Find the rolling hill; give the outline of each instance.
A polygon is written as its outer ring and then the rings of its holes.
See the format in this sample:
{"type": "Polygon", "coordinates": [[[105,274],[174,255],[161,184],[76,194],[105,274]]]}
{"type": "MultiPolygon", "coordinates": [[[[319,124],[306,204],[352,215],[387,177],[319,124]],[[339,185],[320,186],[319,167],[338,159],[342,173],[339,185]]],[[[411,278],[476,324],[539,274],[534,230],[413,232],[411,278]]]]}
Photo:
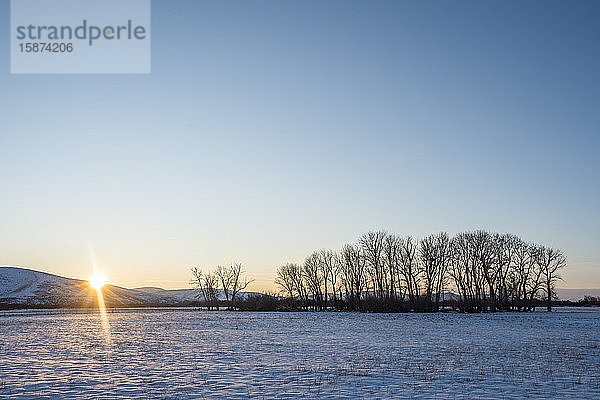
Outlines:
{"type": "MultiPolygon", "coordinates": [[[[34,270],[14,267],[0,267],[0,306],[49,307],[91,307],[97,305],[97,293],[86,280],[72,279],[34,270]]],[[[189,305],[196,301],[196,293],[193,289],[167,290],[156,288],[149,288],[129,289],[113,285],[105,285],[102,291],[106,305],[114,307],[162,305],[163,306],[174,306],[189,305]]]]}

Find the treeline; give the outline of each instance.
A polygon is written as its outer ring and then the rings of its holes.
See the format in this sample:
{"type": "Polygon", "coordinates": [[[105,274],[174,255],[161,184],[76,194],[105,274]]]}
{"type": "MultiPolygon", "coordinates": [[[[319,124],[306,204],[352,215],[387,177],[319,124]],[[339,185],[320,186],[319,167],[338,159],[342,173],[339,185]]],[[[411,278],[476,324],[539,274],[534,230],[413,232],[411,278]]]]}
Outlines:
{"type": "MultiPolygon", "coordinates": [[[[356,243],[344,245],[340,251],[320,250],[309,255],[302,264],[291,263],[279,266],[275,282],[285,297],[277,308],[325,310],[330,309],[372,312],[435,311],[449,307],[465,312],[516,311],[531,311],[542,302],[550,311],[555,297],[554,283],[560,278],[559,271],[567,265],[566,258],[560,250],[525,241],[513,234],[501,234],[479,231],[461,233],[451,238],[447,233],[433,234],[418,240],[410,236],[401,236],[381,231],[365,233],[356,243]]],[[[267,296],[255,296],[253,302],[272,302],[267,296]]],[[[240,308],[249,309],[240,303],[240,308]]]]}
{"type": "Polygon", "coordinates": [[[578,300],[575,305],[582,306],[600,306],[600,296],[595,296],[585,295],[583,299],[578,300]]]}

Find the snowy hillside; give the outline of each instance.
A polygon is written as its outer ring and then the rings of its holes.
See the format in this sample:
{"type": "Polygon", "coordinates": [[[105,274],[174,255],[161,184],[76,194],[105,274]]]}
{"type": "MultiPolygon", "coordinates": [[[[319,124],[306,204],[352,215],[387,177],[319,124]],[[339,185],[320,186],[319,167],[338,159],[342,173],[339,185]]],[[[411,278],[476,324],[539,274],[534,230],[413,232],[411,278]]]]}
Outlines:
{"type": "Polygon", "coordinates": [[[133,290],[140,292],[150,295],[157,296],[164,299],[169,299],[175,302],[193,302],[198,300],[198,291],[194,289],[176,289],[170,290],[154,287],[141,287],[133,290]]]}
{"type": "MultiPolygon", "coordinates": [[[[137,292],[143,292],[144,294],[158,296],[166,302],[179,303],[185,303],[194,302],[202,299],[201,295],[197,289],[170,289],[170,290],[154,287],[142,287],[133,289],[137,292]]],[[[244,298],[249,295],[254,294],[260,294],[257,292],[239,292],[236,296],[236,298],[244,298]]],[[[223,290],[219,289],[217,292],[217,298],[220,300],[225,301],[226,297],[223,290]]]]}
{"type": "MultiPolygon", "coordinates": [[[[11,267],[0,267],[0,304],[8,305],[49,306],[93,306],[97,300],[97,293],[86,280],[72,279],[46,273],[23,268],[11,267]]],[[[194,294],[192,290],[172,291],[164,291],[160,289],[128,289],[112,285],[106,285],[103,289],[105,303],[110,306],[159,305],[180,305],[194,301],[194,294]],[[172,296],[169,292],[175,292],[172,296]]]]}

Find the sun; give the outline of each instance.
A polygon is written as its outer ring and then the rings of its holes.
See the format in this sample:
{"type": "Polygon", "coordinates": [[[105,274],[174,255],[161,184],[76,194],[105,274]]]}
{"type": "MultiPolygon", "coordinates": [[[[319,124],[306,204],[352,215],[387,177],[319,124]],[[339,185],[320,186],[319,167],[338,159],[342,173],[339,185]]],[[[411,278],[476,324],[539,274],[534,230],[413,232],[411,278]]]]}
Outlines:
{"type": "Polygon", "coordinates": [[[97,290],[101,289],[102,287],[108,283],[106,277],[102,274],[98,272],[95,272],[94,275],[89,278],[89,282],[92,287],[97,290]]]}

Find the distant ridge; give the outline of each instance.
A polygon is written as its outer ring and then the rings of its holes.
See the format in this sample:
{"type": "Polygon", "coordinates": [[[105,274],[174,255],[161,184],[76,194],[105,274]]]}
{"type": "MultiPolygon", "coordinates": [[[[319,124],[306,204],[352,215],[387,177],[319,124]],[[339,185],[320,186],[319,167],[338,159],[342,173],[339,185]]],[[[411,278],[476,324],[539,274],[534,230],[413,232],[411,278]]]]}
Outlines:
{"type": "MultiPolygon", "coordinates": [[[[19,267],[0,267],[0,305],[4,307],[11,306],[36,307],[92,307],[97,305],[97,293],[86,280],[67,278],[52,274],[19,267]]],[[[103,294],[106,305],[116,307],[157,305],[162,306],[171,305],[175,306],[188,305],[196,301],[195,291],[191,289],[185,289],[174,291],[155,288],[129,289],[113,285],[106,285],[103,289],[103,294]]]]}
{"type": "Polygon", "coordinates": [[[565,289],[557,288],[556,291],[559,299],[564,300],[576,301],[582,299],[587,295],[589,296],[600,297],[600,289],[565,289]]]}

